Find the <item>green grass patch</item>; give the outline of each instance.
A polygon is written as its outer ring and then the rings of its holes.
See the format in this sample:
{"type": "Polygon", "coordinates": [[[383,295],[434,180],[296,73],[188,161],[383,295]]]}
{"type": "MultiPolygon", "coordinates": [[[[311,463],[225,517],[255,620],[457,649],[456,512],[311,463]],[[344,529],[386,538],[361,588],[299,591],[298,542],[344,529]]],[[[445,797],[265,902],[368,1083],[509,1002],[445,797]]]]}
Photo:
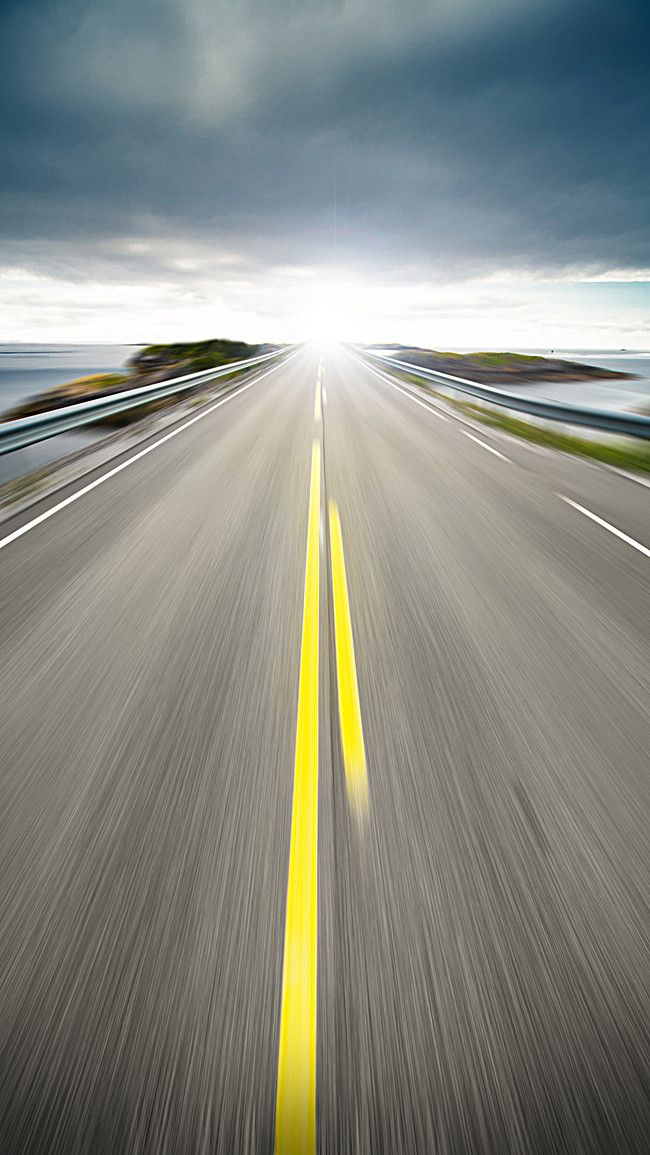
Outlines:
{"type": "Polygon", "coordinates": [[[157,366],[174,365],[182,366],[189,372],[196,372],[211,368],[220,367],[231,361],[245,360],[258,354],[262,347],[258,345],[250,345],[246,342],[223,339],[212,339],[194,342],[151,345],[141,350],[132,358],[131,363],[138,372],[146,372],[149,368],[157,366]]]}
{"type": "Polygon", "coordinates": [[[546,359],[540,356],[519,354],[508,352],[477,352],[466,355],[466,359],[470,362],[480,365],[499,368],[511,366],[515,367],[543,362],[546,359]]]}

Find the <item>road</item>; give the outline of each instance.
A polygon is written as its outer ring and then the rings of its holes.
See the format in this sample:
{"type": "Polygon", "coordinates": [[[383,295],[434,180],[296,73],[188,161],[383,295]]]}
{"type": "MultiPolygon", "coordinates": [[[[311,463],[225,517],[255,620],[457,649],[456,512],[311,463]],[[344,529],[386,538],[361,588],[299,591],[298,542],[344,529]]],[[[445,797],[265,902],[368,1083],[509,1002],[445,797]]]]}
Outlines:
{"type": "Polygon", "coordinates": [[[650,736],[650,491],[626,477],[461,423],[361,365],[350,351],[303,351],[100,481],[108,468],[33,507],[0,528],[0,711],[3,755],[0,776],[0,1148],[4,1153],[277,1152],[642,1152],[648,1132],[648,740],[650,736]]]}

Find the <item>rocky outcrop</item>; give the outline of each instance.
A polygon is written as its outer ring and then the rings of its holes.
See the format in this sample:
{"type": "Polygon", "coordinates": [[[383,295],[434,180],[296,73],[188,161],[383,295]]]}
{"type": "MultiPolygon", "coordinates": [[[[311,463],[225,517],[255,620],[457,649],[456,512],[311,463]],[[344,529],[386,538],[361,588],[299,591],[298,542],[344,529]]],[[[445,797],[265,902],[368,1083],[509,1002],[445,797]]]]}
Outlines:
{"type": "Polygon", "coordinates": [[[501,387],[524,385],[540,382],[574,382],[604,379],[632,379],[634,374],[620,372],[560,359],[503,352],[454,353],[393,345],[380,347],[375,346],[403,361],[440,372],[471,379],[484,384],[501,387]]]}

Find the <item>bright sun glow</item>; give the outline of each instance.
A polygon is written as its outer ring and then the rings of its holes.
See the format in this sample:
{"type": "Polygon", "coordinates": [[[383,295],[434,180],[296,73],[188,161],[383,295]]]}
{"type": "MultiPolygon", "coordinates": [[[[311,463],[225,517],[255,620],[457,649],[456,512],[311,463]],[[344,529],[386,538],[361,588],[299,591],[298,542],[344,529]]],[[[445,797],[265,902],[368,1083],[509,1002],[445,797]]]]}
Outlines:
{"type": "Polygon", "coordinates": [[[330,344],[343,340],[354,339],[358,325],[358,312],[354,304],[354,294],[350,286],[342,283],[324,283],[309,294],[302,317],[302,328],[304,339],[322,344],[330,344]]]}

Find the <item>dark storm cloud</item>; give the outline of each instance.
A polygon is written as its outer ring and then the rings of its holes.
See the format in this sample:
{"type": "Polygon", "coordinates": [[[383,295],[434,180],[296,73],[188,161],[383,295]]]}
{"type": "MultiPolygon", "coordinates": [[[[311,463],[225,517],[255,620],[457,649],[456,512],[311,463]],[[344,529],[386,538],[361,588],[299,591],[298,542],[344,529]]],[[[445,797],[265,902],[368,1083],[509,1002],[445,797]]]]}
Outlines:
{"type": "Polygon", "coordinates": [[[650,30],[650,8],[640,0],[493,0],[460,0],[454,5],[422,0],[340,0],[266,0],[114,0],[110,6],[91,0],[6,0],[0,6],[5,62],[0,81],[4,109],[0,133],[4,172],[0,201],[1,228],[9,256],[18,259],[38,239],[43,254],[60,242],[92,259],[88,245],[125,238],[151,236],[214,245],[263,262],[358,261],[382,266],[413,265],[450,275],[493,268],[599,268],[650,267],[647,208],[649,106],[645,51],[650,30]],[[337,249],[333,243],[334,201],[337,206],[337,249]]]}

